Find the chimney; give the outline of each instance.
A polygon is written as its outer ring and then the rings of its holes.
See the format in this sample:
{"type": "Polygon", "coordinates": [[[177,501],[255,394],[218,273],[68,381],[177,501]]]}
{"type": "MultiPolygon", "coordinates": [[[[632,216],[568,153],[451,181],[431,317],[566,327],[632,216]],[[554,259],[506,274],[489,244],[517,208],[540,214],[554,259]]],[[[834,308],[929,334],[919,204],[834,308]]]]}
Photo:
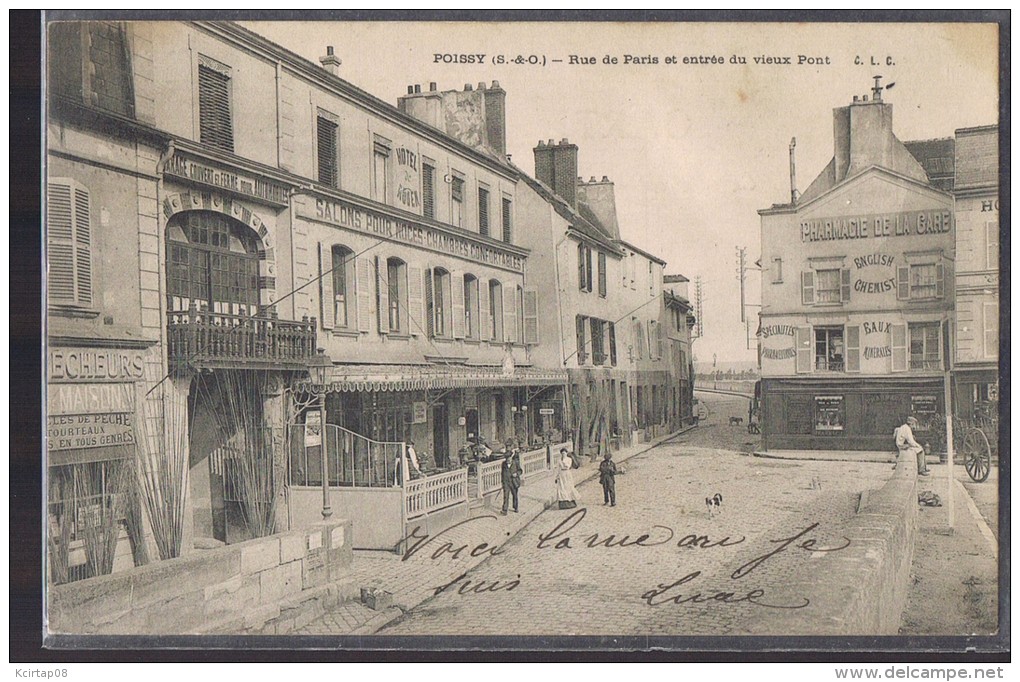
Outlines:
{"type": "Polygon", "coordinates": [[[610,237],[616,240],[620,239],[620,234],[615,201],[615,189],[614,184],[607,176],[603,176],[600,182],[593,175],[588,183],[580,184],[577,189],[577,200],[579,204],[584,204],[595,217],[598,223],[610,237]]]}
{"type": "Polygon", "coordinates": [[[535,175],[537,179],[552,189],[555,194],[575,208],[577,204],[577,190],[579,179],[577,168],[578,147],[564,138],[557,144],[552,138],[547,143],[540,141],[534,149],[535,161],[535,175]]]}
{"type": "Polygon", "coordinates": [[[489,147],[500,156],[505,155],[506,151],[506,117],[505,110],[506,92],[500,86],[499,82],[494,80],[487,89],[483,83],[479,83],[479,90],[481,90],[484,104],[486,132],[489,147]]]}
{"type": "Polygon", "coordinates": [[[338,75],[339,67],[341,64],[341,60],[334,55],[334,47],[331,45],[327,47],[327,54],[319,58],[319,60],[323,67],[325,69],[334,75],[338,75]]]}

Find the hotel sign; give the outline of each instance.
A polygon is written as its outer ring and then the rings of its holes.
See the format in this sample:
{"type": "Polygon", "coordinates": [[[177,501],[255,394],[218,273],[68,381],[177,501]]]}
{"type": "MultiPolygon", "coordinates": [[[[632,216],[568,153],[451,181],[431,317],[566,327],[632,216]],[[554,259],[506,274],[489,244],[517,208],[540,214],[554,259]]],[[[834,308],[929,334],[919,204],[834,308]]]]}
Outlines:
{"type": "Polygon", "coordinates": [[[315,199],[314,216],[303,215],[299,217],[309,218],[374,236],[383,237],[391,240],[448,254],[484,264],[520,272],[524,269],[524,257],[505,251],[464,236],[450,234],[428,226],[389,216],[378,212],[367,210],[344,201],[315,199]]]}
{"type": "Polygon", "coordinates": [[[273,204],[287,205],[289,201],[289,190],[286,186],[256,175],[252,175],[234,170],[224,170],[176,152],[166,163],[163,173],[218,189],[225,190],[273,204]]]}
{"type": "Polygon", "coordinates": [[[935,209],[924,211],[914,211],[885,214],[808,219],[800,221],[800,230],[802,242],[809,242],[862,239],[880,237],[937,235],[950,233],[953,228],[954,220],[952,211],[948,209],[935,209]]]}

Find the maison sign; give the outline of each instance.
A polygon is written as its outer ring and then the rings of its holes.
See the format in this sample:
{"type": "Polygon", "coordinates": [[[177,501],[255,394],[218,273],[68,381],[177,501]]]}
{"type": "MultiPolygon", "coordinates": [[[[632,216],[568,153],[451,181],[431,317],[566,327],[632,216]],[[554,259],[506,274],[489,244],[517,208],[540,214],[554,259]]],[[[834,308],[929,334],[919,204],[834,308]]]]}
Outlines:
{"type": "Polygon", "coordinates": [[[463,236],[449,234],[431,227],[365,209],[344,201],[315,199],[314,216],[303,215],[299,217],[310,218],[345,228],[444,253],[481,263],[515,271],[523,271],[524,259],[520,256],[463,236]]]}

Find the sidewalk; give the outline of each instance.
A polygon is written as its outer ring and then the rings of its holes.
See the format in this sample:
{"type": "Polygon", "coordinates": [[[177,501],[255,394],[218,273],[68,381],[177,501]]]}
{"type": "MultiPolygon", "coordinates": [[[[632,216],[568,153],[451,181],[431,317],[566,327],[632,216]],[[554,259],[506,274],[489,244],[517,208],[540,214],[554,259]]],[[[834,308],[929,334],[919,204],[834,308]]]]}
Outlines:
{"type": "MultiPolygon", "coordinates": [[[[519,532],[545,510],[555,499],[555,471],[550,471],[526,480],[520,491],[520,513],[510,512],[506,517],[500,514],[501,498],[499,493],[490,497],[487,505],[472,509],[468,520],[435,536],[433,541],[421,545],[421,549],[408,557],[388,552],[360,550],[354,552],[354,559],[347,579],[355,588],[374,587],[392,593],[393,607],[378,611],[370,609],[359,601],[346,602],[293,634],[306,635],[358,635],[371,634],[434,595],[437,588],[448,584],[477,566],[491,555],[489,550],[503,544],[519,532]],[[483,541],[489,544],[482,548],[483,541]]],[[[693,428],[688,428],[645,443],[629,446],[614,453],[614,461],[621,463],[693,428]]],[[[575,485],[579,486],[597,477],[599,463],[586,461],[574,473],[575,485]]]]}

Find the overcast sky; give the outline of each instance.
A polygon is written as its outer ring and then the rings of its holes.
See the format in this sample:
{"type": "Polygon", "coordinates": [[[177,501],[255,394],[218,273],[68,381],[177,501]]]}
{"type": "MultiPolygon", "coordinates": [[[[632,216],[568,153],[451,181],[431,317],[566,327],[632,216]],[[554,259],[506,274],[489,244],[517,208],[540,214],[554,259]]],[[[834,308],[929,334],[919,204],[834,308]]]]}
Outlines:
{"type": "MultiPolygon", "coordinates": [[[[393,105],[409,84],[436,82],[441,91],[498,80],[507,93],[507,146],[517,166],[534,171],[533,148],[540,139],[567,138],[579,146],[579,175],[614,180],[622,237],[668,261],[667,271],[704,279],[704,335],[693,348],[697,360],[754,360],[740,318],[735,246],[746,246],[750,265],[760,256],[758,209],[789,200],[788,145],[796,136],[797,184],[802,192],[832,157],[832,108],[848,104],[854,95],[870,94],[873,74],[896,84],[883,98],[894,105],[893,128],[900,140],[950,137],[957,128],[997,123],[998,44],[995,25],[859,24],[405,23],[243,22],[245,26],[315,62],[331,44],[342,61],[340,76],[393,105]],[[436,54],[486,54],[484,64],[435,63],[436,54]],[[492,64],[496,55],[545,57],[546,65],[492,64]],[[682,64],[684,57],[721,57],[725,64],[682,64]],[[625,64],[625,55],[658,57],[658,64],[625,64]],[[791,65],[757,64],[754,57],[791,58],[791,65]],[[595,58],[595,65],[569,65],[570,55],[595,58]],[[799,55],[820,59],[821,64],[797,64],[799,55]],[[618,57],[618,65],[604,64],[605,55],[618,57]],[[746,64],[732,64],[732,55],[746,57],[746,64]]],[[[747,279],[747,303],[759,303],[759,274],[751,271],[747,279]]]]}

